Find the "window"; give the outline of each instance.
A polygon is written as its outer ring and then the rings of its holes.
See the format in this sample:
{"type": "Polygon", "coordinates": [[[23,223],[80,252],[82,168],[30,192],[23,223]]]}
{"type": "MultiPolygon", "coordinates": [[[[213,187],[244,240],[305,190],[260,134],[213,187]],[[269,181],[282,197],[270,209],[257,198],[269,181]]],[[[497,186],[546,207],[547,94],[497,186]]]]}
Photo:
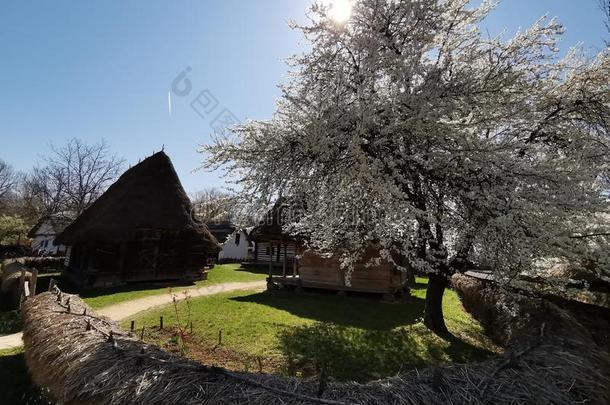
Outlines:
{"type": "Polygon", "coordinates": [[[240,232],[237,232],[235,236],[235,245],[239,245],[240,244],[240,240],[241,234],[240,232]]]}

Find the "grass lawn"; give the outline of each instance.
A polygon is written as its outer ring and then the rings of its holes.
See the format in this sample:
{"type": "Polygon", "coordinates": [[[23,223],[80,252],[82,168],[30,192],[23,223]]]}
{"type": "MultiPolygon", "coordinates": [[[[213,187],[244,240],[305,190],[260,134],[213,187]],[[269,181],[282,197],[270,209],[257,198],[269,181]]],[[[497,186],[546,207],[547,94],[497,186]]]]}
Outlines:
{"type": "Polygon", "coordinates": [[[97,289],[84,292],[79,295],[93,308],[96,309],[130,300],[158,294],[163,294],[167,293],[169,287],[179,291],[186,289],[213,285],[216,284],[234,282],[246,282],[264,280],[267,275],[260,269],[255,268],[251,269],[242,268],[239,264],[224,264],[217,265],[209,271],[207,280],[200,281],[193,283],[172,283],[134,284],[113,288],[97,289]]]}
{"type": "Polygon", "coordinates": [[[18,349],[0,350],[0,381],[2,381],[2,399],[3,403],[14,404],[22,403],[23,394],[30,389],[31,385],[23,357],[23,348],[18,349]]]}
{"type": "MultiPolygon", "coordinates": [[[[207,280],[186,284],[174,283],[134,284],[113,288],[98,289],[82,292],[81,296],[92,308],[97,309],[126,301],[153,295],[167,293],[169,286],[179,291],[186,289],[232,282],[246,282],[263,280],[267,277],[266,269],[258,268],[243,268],[238,264],[217,265],[209,271],[207,280]]],[[[12,309],[12,305],[4,297],[0,297],[0,336],[21,331],[21,323],[19,311],[12,309]]],[[[46,291],[51,278],[58,279],[60,273],[50,273],[39,276],[37,289],[38,293],[46,291]]],[[[73,292],[68,288],[61,288],[68,292],[73,292]]]]}
{"type": "MultiPolygon", "coordinates": [[[[188,356],[204,362],[238,370],[260,371],[301,376],[313,376],[324,368],[327,375],[337,380],[371,380],[394,374],[403,369],[450,362],[463,362],[485,358],[496,349],[483,334],[480,326],[465,313],[454,291],[446,291],[444,303],[445,316],[449,328],[457,338],[450,340],[444,340],[429,332],[422,323],[426,279],[418,279],[418,284],[407,303],[383,303],[376,299],[360,297],[342,297],[332,294],[281,292],[264,293],[250,292],[235,292],[191,300],[193,328],[191,335],[187,326],[186,347],[178,344],[175,308],[171,305],[144,313],[136,318],[136,327],[147,326],[146,339],[174,351],[183,351],[188,356]],[[159,316],[164,316],[165,331],[158,331],[159,316]]],[[[187,306],[184,301],[179,304],[178,312],[183,326],[188,324],[187,306]]],[[[124,321],[126,328],[131,319],[124,321]]]]}

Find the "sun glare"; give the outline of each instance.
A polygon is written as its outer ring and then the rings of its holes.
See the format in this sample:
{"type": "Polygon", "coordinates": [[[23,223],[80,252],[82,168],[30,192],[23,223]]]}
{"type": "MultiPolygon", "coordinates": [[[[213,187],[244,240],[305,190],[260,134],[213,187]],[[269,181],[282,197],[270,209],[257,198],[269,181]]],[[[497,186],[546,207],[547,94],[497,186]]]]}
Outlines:
{"type": "Polygon", "coordinates": [[[324,2],[328,7],[328,16],[336,22],[339,23],[343,23],[347,21],[351,17],[352,11],[352,0],[325,0],[324,2]]]}

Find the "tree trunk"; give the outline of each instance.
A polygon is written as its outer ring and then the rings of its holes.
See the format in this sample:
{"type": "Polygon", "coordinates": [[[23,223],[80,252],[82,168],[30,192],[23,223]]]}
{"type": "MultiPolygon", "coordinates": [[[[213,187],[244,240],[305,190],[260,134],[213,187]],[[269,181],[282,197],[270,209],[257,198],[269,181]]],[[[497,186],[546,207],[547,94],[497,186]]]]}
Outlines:
{"type": "Polygon", "coordinates": [[[416,279],[415,274],[411,268],[407,268],[406,272],[407,284],[410,288],[414,288],[416,285],[416,279]]]}
{"type": "Polygon", "coordinates": [[[448,283],[446,277],[442,275],[430,274],[426,294],[424,316],[424,324],[433,332],[440,336],[446,336],[450,334],[445,324],[442,306],[443,296],[448,283]]]}

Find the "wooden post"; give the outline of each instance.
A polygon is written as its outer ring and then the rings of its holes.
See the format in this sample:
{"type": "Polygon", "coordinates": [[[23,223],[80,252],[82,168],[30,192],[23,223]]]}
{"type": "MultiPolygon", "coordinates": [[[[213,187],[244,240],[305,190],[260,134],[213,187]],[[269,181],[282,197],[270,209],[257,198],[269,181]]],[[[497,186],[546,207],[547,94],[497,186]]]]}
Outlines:
{"type": "Polygon", "coordinates": [[[326,370],[325,366],[323,365],[320,372],[318,388],[317,395],[319,398],[323,394],[326,388],[327,383],[326,380],[326,374],[325,370],[326,370]]]}
{"type": "Polygon", "coordinates": [[[163,316],[160,316],[160,328],[162,331],[163,327],[163,316]]]}
{"type": "Polygon", "coordinates": [[[20,279],[19,284],[19,288],[18,293],[20,302],[21,302],[24,294],[25,280],[25,276],[26,272],[25,268],[22,268],[21,271],[20,279]]]}
{"type": "Polygon", "coordinates": [[[143,326],[141,332],[140,336],[140,340],[143,340],[144,336],[145,328],[145,326],[143,326]]]}
{"type": "Polygon", "coordinates": [[[220,346],[222,343],[222,330],[219,330],[218,339],[218,345],[220,346]]]}
{"type": "Polygon", "coordinates": [[[120,271],[122,281],[125,281],[127,279],[126,268],[126,259],[128,251],[127,246],[127,242],[124,241],[120,243],[119,248],[119,273],[120,271]]]}
{"type": "Polygon", "coordinates": [[[35,296],[36,294],[37,283],[38,271],[35,267],[32,272],[31,281],[31,296],[35,296]]]}
{"type": "Polygon", "coordinates": [[[160,249],[160,235],[158,235],[158,237],[155,242],[154,252],[153,257],[153,264],[154,276],[156,280],[158,272],[157,274],[158,261],[160,249]]]}
{"type": "Polygon", "coordinates": [[[268,280],[271,281],[272,277],[272,267],[273,251],[271,242],[269,242],[269,253],[268,276],[268,280]]]}
{"type": "Polygon", "coordinates": [[[130,326],[130,331],[133,332],[135,328],[135,322],[136,321],[132,320],[130,326]]]}
{"type": "Polygon", "coordinates": [[[30,290],[29,281],[25,281],[24,283],[23,296],[23,300],[27,299],[30,295],[30,290]]]}
{"type": "Polygon", "coordinates": [[[52,278],[51,278],[49,283],[48,290],[50,293],[53,290],[56,285],[56,281],[52,278]]]}
{"type": "Polygon", "coordinates": [[[283,277],[286,277],[287,273],[287,245],[284,241],[283,246],[283,251],[284,255],[283,260],[283,277]]]}

